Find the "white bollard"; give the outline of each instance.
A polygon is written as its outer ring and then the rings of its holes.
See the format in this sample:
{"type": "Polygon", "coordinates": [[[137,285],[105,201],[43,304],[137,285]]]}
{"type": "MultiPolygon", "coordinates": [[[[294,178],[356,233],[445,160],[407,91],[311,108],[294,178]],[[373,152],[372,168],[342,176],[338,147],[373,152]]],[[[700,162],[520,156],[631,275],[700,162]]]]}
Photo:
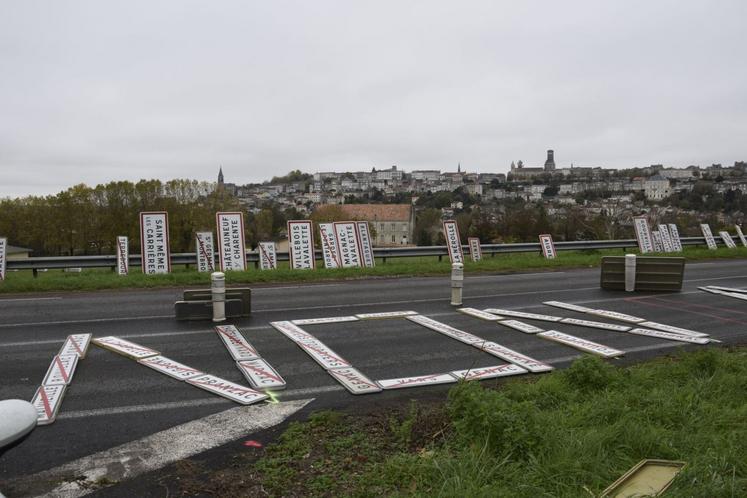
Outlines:
{"type": "Polygon", "coordinates": [[[625,291],[629,292],[633,292],[635,290],[636,276],[636,254],[626,254],[625,259],[625,291]]]}
{"type": "Polygon", "coordinates": [[[226,318],[225,313],[225,296],[226,292],[225,287],[225,274],[221,272],[215,272],[211,274],[211,288],[213,307],[213,322],[218,322],[225,321],[226,318]]]}
{"type": "Polygon", "coordinates": [[[462,298],[463,282],[464,278],[463,273],[463,264],[459,263],[455,263],[452,265],[451,280],[451,306],[462,306],[462,298]]]}

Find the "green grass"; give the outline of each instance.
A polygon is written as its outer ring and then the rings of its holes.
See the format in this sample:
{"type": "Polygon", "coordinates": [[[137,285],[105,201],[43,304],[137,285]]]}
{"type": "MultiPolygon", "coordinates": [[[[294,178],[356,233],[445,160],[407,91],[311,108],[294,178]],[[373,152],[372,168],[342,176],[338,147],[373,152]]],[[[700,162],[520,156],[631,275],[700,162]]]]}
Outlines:
{"type": "MultiPolygon", "coordinates": [[[[199,273],[193,268],[175,267],[171,274],[148,276],[138,272],[139,268],[133,267],[129,276],[119,276],[110,270],[98,269],[85,269],[80,273],[67,273],[60,270],[40,271],[35,279],[30,271],[8,271],[6,281],[0,282],[0,293],[7,293],[112,289],[205,286],[209,285],[209,274],[199,273]]],[[[450,265],[447,257],[440,262],[437,257],[415,257],[411,258],[389,258],[385,263],[379,258],[375,268],[355,269],[329,269],[319,268],[313,271],[294,271],[289,269],[286,262],[281,262],[279,270],[261,271],[253,269],[242,272],[228,272],[227,284],[246,284],[272,282],[305,282],[370,277],[389,277],[443,275],[450,273],[450,265]]],[[[598,266],[602,255],[623,255],[623,250],[559,251],[557,259],[547,260],[540,255],[532,253],[501,254],[494,257],[487,255],[479,262],[466,261],[465,272],[470,273],[509,272],[516,271],[598,266]]],[[[741,247],[736,249],[720,248],[714,251],[703,248],[686,248],[682,254],[689,260],[720,258],[747,258],[747,248],[741,247]]]]}
{"type": "Polygon", "coordinates": [[[580,358],[569,369],[534,378],[519,378],[503,383],[461,383],[451,390],[447,404],[426,409],[413,405],[406,411],[381,407],[377,415],[348,415],[326,411],[302,423],[294,422],[275,444],[270,445],[258,462],[234,470],[273,496],[322,496],[573,497],[596,496],[642,458],[678,460],[688,463],[665,496],[710,498],[747,496],[747,349],[724,350],[712,348],[677,355],[626,368],[614,367],[595,357],[580,358]]]}

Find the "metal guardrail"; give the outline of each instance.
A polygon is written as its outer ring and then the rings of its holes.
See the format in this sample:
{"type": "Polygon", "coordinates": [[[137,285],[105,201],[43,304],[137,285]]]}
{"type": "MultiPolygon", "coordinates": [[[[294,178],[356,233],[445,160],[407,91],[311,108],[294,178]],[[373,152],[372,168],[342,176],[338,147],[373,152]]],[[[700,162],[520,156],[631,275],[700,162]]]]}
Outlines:
{"type": "MultiPolygon", "coordinates": [[[[85,268],[116,268],[116,255],[96,255],[87,256],[36,257],[7,261],[7,270],[85,268]]],[[[388,247],[374,248],[374,256],[384,262],[389,258],[414,257],[442,257],[448,256],[447,246],[417,246],[415,247],[388,247]]],[[[635,239],[623,239],[619,240],[583,241],[563,241],[555,242],[556,251],[610,249],[632,249],[638,247],[635,239]]],[[[531,252],[541,253],[540,243],[485,244],[481,245],[483,255],[531,252]]],[[[175,253],[171,255],[171,265],[197,265],[196,253],[175,253]]],[[[707,245],[703,237],[684,237],[680,239],[683,246],[707,245]]],[[[259,256],[256,251],[247,252],[247,261],[257,266],[259,262],[259,256]]],[[[140,254],[130,254],[129,259],[130,266],[137,267],[141,266],[140,254]]],[[[278,261],[289,261],[288,252],[277,252],[278,261]]],[[[315,250],[316,260],[322,260],[322,250],[315,250]]],[[[715,236],[715,241],[723,243],[720,237],[715,236]]],[[[467,254],[469,247],[464,244],[463,249],[467,254]]]]}

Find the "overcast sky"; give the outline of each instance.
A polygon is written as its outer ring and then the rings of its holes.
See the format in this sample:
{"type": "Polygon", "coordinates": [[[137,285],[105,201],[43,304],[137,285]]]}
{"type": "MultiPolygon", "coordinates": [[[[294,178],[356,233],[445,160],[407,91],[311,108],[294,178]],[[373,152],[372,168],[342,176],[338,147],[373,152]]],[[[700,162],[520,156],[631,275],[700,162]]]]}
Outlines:
{"type": "Polygon", "coordinates": [[[527,166],[542,166],[546,149],[554,148],[557,166],[633,167],[657,163],[679,167],[747,160],[747,1],[469,1],[184,1],[59,1],[5,0],[0,11],[0,197],[53,193],[77,183],[95,184],[113,180],[146,178],[214,180],[221,164],[228,183],[258,182],[297,168],[307,172],[382,168],[455,170],[458,161],[466,171],[506,172],[512,160],[522,159],[527,166]]]}

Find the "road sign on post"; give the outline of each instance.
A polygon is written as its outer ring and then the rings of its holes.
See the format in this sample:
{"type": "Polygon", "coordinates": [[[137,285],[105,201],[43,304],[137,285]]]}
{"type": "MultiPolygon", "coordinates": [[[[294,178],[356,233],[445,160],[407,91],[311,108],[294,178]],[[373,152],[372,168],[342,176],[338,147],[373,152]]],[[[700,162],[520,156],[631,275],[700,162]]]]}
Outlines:
{"type": "Polygon", "coordinates": [[[289,244],[290,269],[315,269],[315,256],[313,239],[312,222],[308,220],[287,221],[287,229],[289,244]]]}
{"type": "Polygon", "coordinates": [[[4,280],[6,272],[6,264],[7,242],[7,238],[2,237],[0,240],[0,281],[4,280]]]}
{"type": "Polygon", "coordinates": [[[116,241],[117,245],[116,249],[117,263],[117,273],[122,276],[127,275],[129,271],[129,261],[128,238],[125,236],[118,236],[116,241]]]}
{"type": "Polygon", "coordinates": [[[456,263],[464,265],[464,260],[459,232],[456,220],[448,220],[443,222],[443,228],[449,255],[452,265],[456,263]]]}
{"type": "Polygon", "coordinates": [[[218,248],[221,271],[242,271],[246,270],[246,255],[243,213],[239,212],[217,212],[216,217],[218,240],[218,248]]]}
{"type": "Polygon", "coordinates": [[[633,217],[635,235],[638,243],[639,249],[642,254],[654,252],[654,246],[650,229],[645,216],[633,217]]]}
{"type": "Polygon", "coordinates": [[[556,252],[552,237],[550,234],[543,234],[539,235],[539,239],[543,254],[546,259],[554,259],[556,256],[556,252]]]}
{"type": "Polygon", "coordinates": [[[214,257],[213,232],[196,232],[196,243],[197,265],[198,272],[209,272],[211,273],[215,271],[214,262],[214,257]]]}
{"type": "Polygon", "coordinates": [[[140,219],[141,264],[143,273],[148,274],[153,274],[170,273],[171,269],[169,241],[168,212],[140,212],[140,219]]]}

